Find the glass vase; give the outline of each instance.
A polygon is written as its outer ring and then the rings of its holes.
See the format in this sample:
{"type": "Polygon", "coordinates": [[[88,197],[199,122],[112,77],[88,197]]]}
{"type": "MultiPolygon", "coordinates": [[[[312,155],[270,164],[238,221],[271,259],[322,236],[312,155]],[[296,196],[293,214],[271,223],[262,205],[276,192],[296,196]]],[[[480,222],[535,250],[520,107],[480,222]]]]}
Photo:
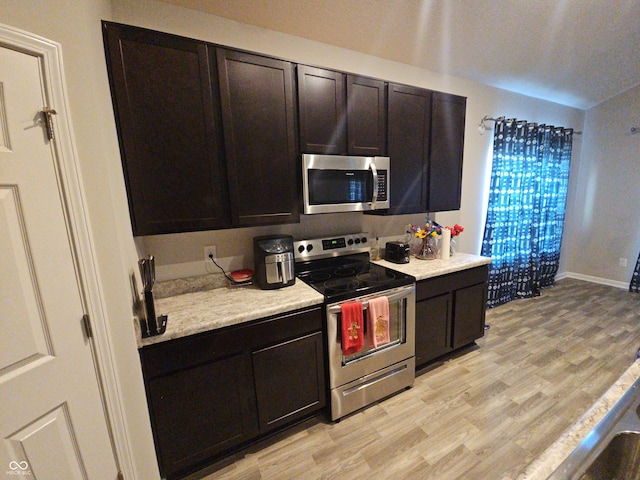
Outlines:
{"type": "Polygon", "coordinates": [[[453,238],[451,238],[450,243],[450,256],[453,256],[458,250],[458,246],[456,240],[453,238]]]}
{"type": "Polygon", "coordinates": [[[438,258],[438,250],[436,246],[435,242],[432,237],[421,240],[423,241],[418,245],[414,257],[421,260],[433,260],[438,258]]]}

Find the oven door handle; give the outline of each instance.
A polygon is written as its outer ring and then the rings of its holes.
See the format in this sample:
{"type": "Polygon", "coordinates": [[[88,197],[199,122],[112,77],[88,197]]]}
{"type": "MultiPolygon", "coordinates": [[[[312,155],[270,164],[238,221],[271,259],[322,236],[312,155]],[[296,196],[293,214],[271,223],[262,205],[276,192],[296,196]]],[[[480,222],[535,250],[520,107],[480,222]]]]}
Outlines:
{"type": "MultiPolygon", "coordinates": [[[[410,286],[405,288],[398,292],[388,295],[386,295],[390,303],[404,298],[408,296],[411,291],[415,290],[415,285],[410,286]]],[[[333,314],[341,312],[341,304],[336,304],[331,306],[327,310],[329,314],[333,314]]],[[[364,300],[366,301],[361,301],[364,310],[368,307],[368,301],[364,300]]],[[[347,301],[358,301],[357,299],[347,301]]],[[[346,303],[345,301],[341,303],[346,303]]]]}

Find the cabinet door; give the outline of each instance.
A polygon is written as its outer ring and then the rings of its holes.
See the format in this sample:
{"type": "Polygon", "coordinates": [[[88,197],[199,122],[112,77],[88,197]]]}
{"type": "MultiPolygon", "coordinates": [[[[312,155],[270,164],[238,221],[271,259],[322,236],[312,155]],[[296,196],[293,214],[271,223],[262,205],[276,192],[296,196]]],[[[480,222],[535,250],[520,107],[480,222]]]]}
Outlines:
{"type": "Polygon", "coordinates": [[[427,175],[429,148],[429,134],[431,126],[431,91],[413,87],[389,84],[388,125],[388,153],[391,161],[390,184],[390,200],[391,206],[387,213],[392,214],[420,213],[426,211],[427,189],[427,175]]]}
{"type": "Polygon", "coordinates": [[[251,383],[251,370],[245,355],[240,354],[151,380],[148,384],[148,393],[156,446],[163,476],[169,476],[251,438],[257,434],[258,429],[254,405],[255,399],[251,383]]]}
{"type": "Polygon", "coordinates": [[[415,348],[416,362],[417,367],[452,350],[451,339],[451,301],[452,297],[450,293],[446,293],[435,297],[416,302],[416,326],[415,330],[416,342],[415,348]]]}
{"type": "Polygon", "coordinates": [[[321,331],[254,352],[252,356],[260,430],[265,432],[303,417],[324,407],[326,403],[324,383],[323,347],[321,331]]]}
{"type": "Polygon", "coordinates": [[[296,153],[296,126],[293,67],[291,63],[274,59],[231,50],[217,49],[217,55],[224,133],[224,141],[228,171],[232,218],[234,226],[243,226],[297,222],[299,218],[297,173],[299,169],[296,153]]]}
{"type": "Polygon", "coordinates": [[[382,156],[386,155],[387,119],[387,85],[384,81],[362,77],[347,75],[347,105],[348,147],[347,151],[348,155],[382,156]]]}
{"type": "Polygon", "coordinates": [[[225,169],[223,160],[220,110],[218,102],[215,66],[209,63],[206,44],[196,41],[136,28],[104,23],[104,29],[108,68],[134,236],[230,227],[225,169]]]}
{"type": "Polygon", "coordinates": [[[428,210],[434,212],[460,209],[463,158],[466,103],[466,98],[453,95],[435,92],[433,98],[431,137],[431,149],[429,175],[429,189],[428,210]]]}
{"type": "Polygon", "coordinates": [[[483,283],[456,290],[453,294],[455,305],[454,309],[453,330],[453,347],[458,348],[470,343],[484,335],[487,283],[483,283]]]}
{"type": "Polygon", "coordinates": [[[300,149],[302,153],[331,154],[346,154],[346,127],[344,74],[338,72],[311,67],[303,65],[297,65],[300,135],[300,149]]]}

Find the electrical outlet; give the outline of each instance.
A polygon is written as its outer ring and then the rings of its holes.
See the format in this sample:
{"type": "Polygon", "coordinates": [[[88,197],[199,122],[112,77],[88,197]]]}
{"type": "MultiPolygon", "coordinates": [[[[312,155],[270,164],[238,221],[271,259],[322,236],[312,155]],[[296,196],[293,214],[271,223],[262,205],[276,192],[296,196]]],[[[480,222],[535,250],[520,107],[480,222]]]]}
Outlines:
{"type": "Polygon", "coordinates": [[[627,258],[619,258],[619,266],[622,267],[627,267],[627,258]]]}
{"type": "Polygon", "coordinates": [[[214,264],[211,259],[211,255],[215,260],[217,257],[217,252],[216,245],[209,246],[204,246],[204,257],[205,267],[206,271],[210,273],[214,272],[216,268],[214,264]]]}

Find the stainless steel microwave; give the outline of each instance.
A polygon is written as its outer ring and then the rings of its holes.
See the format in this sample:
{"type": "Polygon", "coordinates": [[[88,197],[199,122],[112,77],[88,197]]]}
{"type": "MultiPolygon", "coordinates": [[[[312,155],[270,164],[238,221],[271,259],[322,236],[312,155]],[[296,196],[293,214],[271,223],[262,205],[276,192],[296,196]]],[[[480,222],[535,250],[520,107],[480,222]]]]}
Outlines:
{"type": "Polygon", "coordinates": [[[332,155],[302,154],[304,213],[308,214],[364,211],[389,208],[389,189],[390,161],[389,157],[340,156],[332,155]]]}

